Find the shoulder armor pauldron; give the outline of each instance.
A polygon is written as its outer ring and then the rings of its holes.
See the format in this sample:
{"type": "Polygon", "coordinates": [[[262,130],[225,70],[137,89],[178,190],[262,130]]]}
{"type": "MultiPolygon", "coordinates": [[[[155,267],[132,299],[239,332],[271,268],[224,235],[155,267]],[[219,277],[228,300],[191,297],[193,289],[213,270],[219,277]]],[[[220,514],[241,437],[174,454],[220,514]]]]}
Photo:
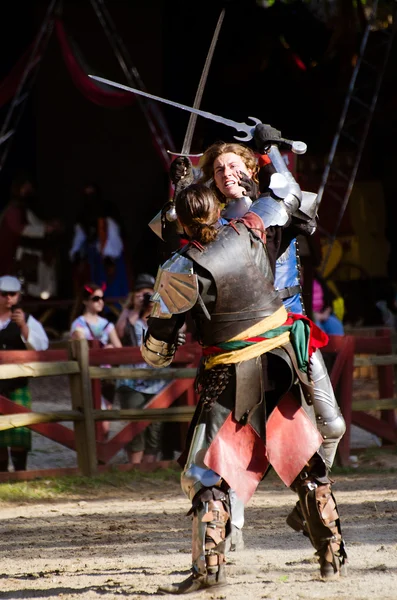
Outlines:
{"type": "Polygon", "coordinates": [[[266,229],[271,226],[282,226],[286,224],[289,218],[289,214],[282,200],[277,200],[270,195],[266,195],[261,197],[252,204],[249,212],[253,212],[261,217],[266,229]]]}
{"type": "Polygon", "coordinates": [[[151,314],[152,317],[163,318],[170,318],[174,315],[180,314],[188,311],[194,306],[198,298],[198,279],[193,269],[193,261],[180,253],[178,251],[160,267],[158,271],[154,288],[154,292],[151,299],[154,304],[151,314]]]}

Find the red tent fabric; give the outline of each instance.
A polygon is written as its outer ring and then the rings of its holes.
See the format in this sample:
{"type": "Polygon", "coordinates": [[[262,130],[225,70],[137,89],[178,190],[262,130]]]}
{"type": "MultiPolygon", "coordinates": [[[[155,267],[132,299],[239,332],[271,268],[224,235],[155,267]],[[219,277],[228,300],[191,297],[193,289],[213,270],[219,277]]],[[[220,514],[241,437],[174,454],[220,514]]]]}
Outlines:
{"type": "Polygon", "coordinates": [[[89,78],[87,74],[79,62],[74,53],[62,23],[58,18],[55,23],[55,28],[63,57],[68,70],[75,85],[84,96],[90,101],[102,107],[115,108],[119,108],[129,106],[135,102],[135,95],[129,92],[113,91],[108,88],[89,78]]]}

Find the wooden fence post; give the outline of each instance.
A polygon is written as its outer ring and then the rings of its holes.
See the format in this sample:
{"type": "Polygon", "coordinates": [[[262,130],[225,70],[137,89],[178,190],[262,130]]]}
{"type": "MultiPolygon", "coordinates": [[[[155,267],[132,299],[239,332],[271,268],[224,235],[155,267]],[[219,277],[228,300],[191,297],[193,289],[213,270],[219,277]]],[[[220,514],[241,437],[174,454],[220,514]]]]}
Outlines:
{"type": "Polygon", "coordinates": [[[95,429],[95,422],[93,416],[93,408],[91,388],[91,382],[89,374],[89,350],[87,340],[71,340],[68,350],[69,359],[77,360],[81,373],[69,375],[72,403],[72,408],[81,412],[84,418],[81,422],[75,422],[74,427],[78,466],[84,475],[89,476],[94,476],[97,472],[97,463],[95,429]]]}
{"type": "MultiPolygon", "coordinates": [[[[394,377],[394,366],[391,364],[387,365],[380,365],[377,367],[378,371],[378,380],[379,398],[393,398],[395,386],[394,377]]],[[[382,336],[385,341],[384,354],[392,354],[393,350],[391,333],[390,329],[381,329],[376,332],[376,336],[382,336]]],[[[397,424],[395,410],[381,410],[381,420],[389,425],[397,432],[397,424]]],[[[382,439],[382,444],[385,442],[382,439]]]]}
{"type": "MultiPolygon", "coordinates": [[[[93,408],[101,411],[102,407],[102,384],[100,379],[91,379],[92,401],[93,408]]],[[[96,437],[96,441],[101,442],[106,442],[107,436],[105,432],[104,421],[96,421],[95,426],[96,437]]],[[[89,340],[89,348],[95,349],[99,349],[101,348],[99,340],[89,340]]]]}
{"type": "Polygon", "coordinates": [[[350,462],[351,428],[352,420],[353,379],[354,363],[355,340],[353,336],[345,336],[344,343],[339,355],[343,357],[343,365],[339,381],[339,404],[346,423],[346,431],[339,443],[338,448],[338,456],[342,466],[348,466],[350,462]]]}

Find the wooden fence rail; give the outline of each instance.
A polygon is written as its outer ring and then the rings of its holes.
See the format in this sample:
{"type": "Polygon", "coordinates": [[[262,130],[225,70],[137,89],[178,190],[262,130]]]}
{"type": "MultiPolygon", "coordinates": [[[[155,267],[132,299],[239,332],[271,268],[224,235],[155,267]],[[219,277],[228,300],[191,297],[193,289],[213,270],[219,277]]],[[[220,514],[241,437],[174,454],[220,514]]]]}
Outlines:
{"type": "MultiPolygon", "coordinates": [[[[188,344],[176,353],[175,362],[177,368],[151,369],[133,368],[134,364],[143,362],[140,350],[136,348],[100,349],[94,346],[90,348],[86,340],[70,341],[67,348],[40,352],[32,351],[0,351],[0,379],[19,377],[38,377],[68,375],[71,393],[72,409],[42,413],[29,411],[0,395],[0,430],[16,427],[27,426],[33,430],[76,451],[78,468],[81,473],[90,476],[98,471],[98,463],[106,463],[129,441],[152,421],[188,423],[191,419],[196,401],[192,387],[201,350],[197,344],[188,344]],[[145,409],[111,410],[101,410],[101,394],[99,380],[117,378],[162,379],[170,382],[161,392],[153,398],[145,409]],[[109,441],[103,441],[101,425],[103,421],[129,421],[126,426],[109,441]],[[170,406],[182,396],[186,406],[170,406]],[[74,431],[60,423],[68,421],[74,423],[74,431]]],[[[20,473],[1,473],[0,480],[20,478],[20,473]]]]}
{"type": "MultiPolygon", "coordinates": [[[[81,473],[90,476],[101,470],[100,463],[106,464],[133,437],[142,431],[153,421],[188,423],[192,417],[197,399],[192,388],[201,349],[197,344],[188,344],[178,351],[175,360],[176,367],[163,369],[145,369],[122,365],[132,365],[143,362],[138,348],[104,349],[90,348],[86,340],[71,341],[67,348],[42,352],[30,351],[0,351],[0,379],[19,377],[41,377],[65,375],[69,378],[72,402],[71,410],[64,410],[45,413],[31,412],[0,395],[0,431],[13,427],[25,426],[76,451],[78,468],[81,473]],[[117,378],[162,379],[170,382],[144,409],[100,410],[100,381],[117,378]],[[129,421],[126,426],[109,441],[102,439],[100,426],[102,421],[129,421]],[[69,421],[74,423],[74,431],[60,423],[69,421]],[[177,400],[184,402],[182,406],[172,406],[177,400]]],[[[339,457],[342,464],[348,464],[350,451],[350,425],[354,423],[379,436],[384,443],[397,443],[397,430],[395,414],[397,403],[394,392],[394,367],[397,363],[397,356],[392,353],[390,333],[381,329],[371,337],[349,336],[333,336],[325,351],[336,355],[331,376],[347,425],[347,432],[339,445],[339,457]],[[369,365],[376,366],[378,371],[379,398],[353,398],[353,368],[369,365]],[[368,412],[380,410],[380,419],[368,412]]],[[[1,473],[0,480],[21,478],[21,474],[1,473]]]]}

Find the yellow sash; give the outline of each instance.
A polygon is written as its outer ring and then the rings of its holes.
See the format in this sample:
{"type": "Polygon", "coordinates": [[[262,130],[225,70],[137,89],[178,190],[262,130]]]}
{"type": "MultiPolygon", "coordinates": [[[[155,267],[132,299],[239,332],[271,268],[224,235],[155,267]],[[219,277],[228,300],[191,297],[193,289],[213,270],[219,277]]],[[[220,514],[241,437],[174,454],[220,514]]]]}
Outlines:
{"type": "MultiPolygon", "coordinates": [[[[290,332],[288,331],[276,337],[264,340],[242,349],[208,356],[205,361],[205,369],[210,369],[219,364],[234,364],[249,360],[270,351],[287,343],[290,338],[290,332]]],[[[282,326],[287,319],[288,313],[283,305],[272,315],[264,319],[260,322],[234,337],[230,341],[243,340],[247,338],[254,337],[272,329],[282,326]]]]}

